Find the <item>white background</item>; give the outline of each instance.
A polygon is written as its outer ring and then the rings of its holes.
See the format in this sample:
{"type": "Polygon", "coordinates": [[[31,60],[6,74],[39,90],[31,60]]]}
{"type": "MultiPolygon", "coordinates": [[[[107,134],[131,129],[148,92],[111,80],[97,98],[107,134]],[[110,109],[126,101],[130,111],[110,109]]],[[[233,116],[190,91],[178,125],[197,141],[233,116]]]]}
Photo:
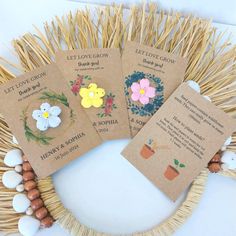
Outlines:
{"type": "MultiPolygon", "coordinates": [[[[154,186],[123,158],[119,154],[123,147],[127,144],[129,140],[119,140],[105,143],[87,154],[71,163],[55,174],[53,178],[56,189],[66,207],[70,209],[82,223],[99,230],[114,234],[123,233],[130,233],[135,231],[148,229],[162,221],[172,213],[180,204],[184,194],[180,198],[175,204],[169,200],[154,186]]],[[[206,188],[201,201],[191,217],[187,221],[174,235],[179,236],[236,236],[236,206],[235,202],[236,194],[236,181],[213,174],[209,178],[206,188]]],[[[51,19],[56,15],[61,15],[84,5],[63,0],[42,0],[38,1],[30,0],[0,0],[0,7],[1,11],[0,18],[0,55],[12,59],[13,55],[10,43],[13,38],[17,38],[24,33],[33,30],[33,24],[41,28],[43,22],[51,19]]],[[[189,10],[195,14],[211,18],[218,22],[226,22],[232,25],[236,24],[235,5],[235,0],[216,1],[210,0],[206,1],[200,0],[180,0],[176,1],[162,0],[161,5],[166,8],[171,7],[185,12],[189,10]]],[[[69,235],[56,224],[52,228],[40,231],[36,236],[47,236],[51,235],[62,236],[69,235]]],[[[233,32],[233,39],[236,43],[236,27],[227,25],[215,24],[219,29],[233,32]]],[[[111,1],[96,1],[106,3],[111,1]]],[[[125,1],[132,3],[138,1],[125,1]]]]}

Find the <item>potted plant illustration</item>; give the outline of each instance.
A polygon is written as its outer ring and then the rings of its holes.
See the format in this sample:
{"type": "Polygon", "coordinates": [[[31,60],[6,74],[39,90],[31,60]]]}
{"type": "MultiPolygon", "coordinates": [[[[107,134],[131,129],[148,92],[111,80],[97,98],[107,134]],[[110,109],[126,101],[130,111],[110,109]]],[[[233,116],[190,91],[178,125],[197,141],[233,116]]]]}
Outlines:
{"type": "Polygon", "coordinates": [[[153,139],[149,139],[147,143],[148,144],[144,144],[140,152],[140,154],[144,159],[148,159],[149,158],[154,154],[157,147],[157,143],[156,142],[155,143],[153,139]]]}
{"type": "Polygon", "coordinates": [[[144,144],[140,152],[140,154],[144,159],[148,159],[152,156],[154,155],[158,148],[159,149],[168,149],[170,148],[166,145],[158,145],[156,140],[155,142],[153,139],[149,139],[146,144],[144,144]]]}
{"type": "Polygon", "coordinates": [[[178,170],[180,168],[185,168],[185,164],[179,162],[179,160],[175,159],[174,160],[174,165],[175,165],[174,167],[170,165],[167,168],[164,174],[164,175],[168,180],[172,181],[174,179],[180,174],[178,170]]]}

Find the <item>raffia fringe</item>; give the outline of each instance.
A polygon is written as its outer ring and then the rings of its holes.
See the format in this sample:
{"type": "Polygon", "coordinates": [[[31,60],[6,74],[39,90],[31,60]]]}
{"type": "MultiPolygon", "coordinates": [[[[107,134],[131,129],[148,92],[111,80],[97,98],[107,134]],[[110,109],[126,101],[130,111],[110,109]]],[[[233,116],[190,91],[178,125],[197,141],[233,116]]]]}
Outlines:
{"type": "MultiPolygon", "coordinates": [[[[73,216],[71,212],[64,207],[55,191],[52,181],[51,177],[49,177],[39,182],[38,186],[40,190],[42,198],[53,217],[53,218],[57,220],[60,225],[65,229],[72,235],[77,236],[83,235],[96,236],[101,235],[105,236],[110,234],[100,233],[94,230],[83,225],[73,216]]],[[[149,231],[140,233],[133,234],[133,236],[139,236],[143,235],[147,236],[152,235],[158,236],[170,235],[185,222],[187,218],[191,215],[193,210],[198,203],[204,190],[204,189],[208,174],[208,170],[205,170],[195,179],[187,195],[186,199],[179,208],[170,218],[166,220],[158,226],[155,227],[149,231]]]]}
{"type": "MultiPolygon", "coordinates": [[[[14,66],[20,73],[30,71],[42,65],[48,64],[54,60],[56,50],[100,47],[109,48],[118,48],[122,51],[126,41],[131,40],[188,58],[188,66],[184,80],[193,80],[199,83],[203,94],[209,96],[212,102],[231,116],[235,117],[236,113],[235,97],[236,93],[236,47],[231,45],[230,39],[225,40],[224,43],[220,43],[224,35],[216,30],[209,21],[190,16],[183,16],[179,13],[171,12],[167,13],[157,8],[156,4],[149,4],[146,12],[144,7],[133,7],[126,19],[122,6],[100,8],[92,15],[89,10],[79,10],[74,14],[70,13],[60,18],[56,17],[51,23],[44,23],[44,33],[35,28],[36,34],[27,33],[22,37],[13,41],[13,45],[21,65],[14,65],[1,57],[0,60],[4,66],[0,66],[0,84],[16,77],[9,68],[14,66]]],[[[86,227],[80,224],[70,212],[64,208],[59,198],[55,192],[51,178],[49,177],[38,182],[45,204],[54,218],[66,229],[70,231],[72,235],[104,235],[86,227]]],[[[207,178],[207,171],[203,171],[192,184],[186,199],[174,215],[150,231],[133,235],[170,235],[185,221],[199,201],[207,178]]],[[[11,205],[15,191],[4,188],[0,181],[0,231],[16,232],[18,219],[21,215],[13,212],[11,205]]],[[[0,180],[4,171],[8,169],[3,163],[3,159],[6,152],[15,146],[11,143],[12,135],[3,117],[0,114],[0,180]]],[[[236,151],[236,134],[235,132],[229,150],[236,151]]],[[[220,173],[230,177],[235,177],[235,173],[229,172],[220,173]]]]}

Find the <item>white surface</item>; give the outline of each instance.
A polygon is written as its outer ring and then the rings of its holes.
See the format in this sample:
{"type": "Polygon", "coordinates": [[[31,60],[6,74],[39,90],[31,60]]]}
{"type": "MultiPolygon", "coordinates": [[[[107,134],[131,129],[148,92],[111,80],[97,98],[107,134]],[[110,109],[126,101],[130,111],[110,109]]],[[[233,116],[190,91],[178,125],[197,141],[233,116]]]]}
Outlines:
{"type": "MultiPolygon", "coordinates": [[[[159,6],[164,9],[169,10],[174,9],[188,14],[191,13],[201,17],[208,18],[212,18],[215,22],[236,25],[236,0],[223,0],[225,1],[219,0],[177,0],[179,1],[171,0],[146,0],[146,2],[158,2],[159,6]]],[[[114,2],[118,4],[124,4],[125,7],[129,7],[136,3],[143,3],[145,0],[72,0],[75,1],[90,3],[105,4],[110,4],[114,2]]]]}
{"type": "MultiPolygon", "coordinates": [[[[121,140],[106,143],[71,163],[55,174],[53,177],[56,189],[61,198],[64,203],[83,223],[96,229],[112,233],[127,233],[139,230],[144,230],[151,227],[160,222],[173,212],[181,199],[175,204],[169,201],[166,197],[123,158],[119,154],[122,149],[129,140],[121,140]]],[[[206,190],[203,196],[202,200],[193,214],[188,220],[175,234],[175,236],[220,236],[224,235],[229,236],[236,236],[236,226],[235,222],[236,214],[236,206],[235,202],[236,192],[236,181],[223,177],[215,175],[211,175],[207,184],[206,190]]],[[[56,15],[61,15],[69,10],[74,10],[80,6],[78,3],[61,0],[43,0],[39,1],[25,0],[8,0],[0,2],[1,15],[0,16],[0,55],[9,58],[14,58],[6,47],[10,48],[10,40],[26,32],[33,30],[32,23],[40,27],[45,20],[49,20],[56,15]]],[[[36,236],[48,236],[52,235],[61,236],[67,236],[68,234],[56,224],[52,228],[40,231],[36,236]]],[[[236,36],[236,27],[232,27],[216,24],[219,29],[232,31],[236,36]]]]}

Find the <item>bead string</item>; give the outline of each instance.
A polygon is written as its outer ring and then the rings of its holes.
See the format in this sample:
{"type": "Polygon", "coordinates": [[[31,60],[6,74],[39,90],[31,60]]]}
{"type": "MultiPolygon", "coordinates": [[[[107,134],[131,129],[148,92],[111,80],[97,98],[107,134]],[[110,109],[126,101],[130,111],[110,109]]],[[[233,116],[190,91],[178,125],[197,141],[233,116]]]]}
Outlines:
{"type": "Polygon", "coordinates": [[[27,193],[28,198],[31,202],[31,206],[26,213],[31,214],[35,213],[34,214],[37,219],[40,220],[41,227],[46,228],[51,227],[54,221],[52,217],[45,206],[43,201],[40,196],[40,192],[37,187],[36,180],[36,176],[32,168],[25,155],[23,155],[23,163],[22,168],[23,180],[24,188],[27,193]]]}

